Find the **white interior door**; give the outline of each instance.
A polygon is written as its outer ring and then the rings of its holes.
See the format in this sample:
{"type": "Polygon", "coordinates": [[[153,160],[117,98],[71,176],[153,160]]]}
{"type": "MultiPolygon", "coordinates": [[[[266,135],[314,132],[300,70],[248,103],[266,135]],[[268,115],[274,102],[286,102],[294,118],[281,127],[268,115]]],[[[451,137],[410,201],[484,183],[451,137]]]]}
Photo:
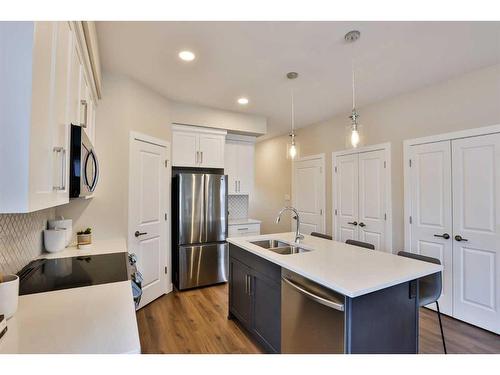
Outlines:
{"type": "Polygon", "coordinates": [[[500,334],[500,141],[500,133],[483,136],[452,140],[453,170],[453,241],[454,253],[453,257],[454,279],[454,316],[500,334]]]}
{"type": "Polygon", "coordinates": [[[451,157],[450,140],[433,143],[411,146],[410,151],[411,166],[410,170],[411,208],[411,251],[423,255],[439,259],[444,268],[442,294],[439,300],[441,311],[451,316],[453,312],[453,258],[451,188],[451,157]]]}
{"type": "Polygon", "coordinates": [[[387,222],[386,203],[385,150],[377,150],[359,154],[359,211],[358,236],[359,240],[365,242],[373,244],[376,250],[381,250],[386,251],[386,224],[387,222]]]}
{"type": "MultiPolygon", "coordinates": [[[[293,206],[299,211],[300,217],[300,233],[309,234],[313,232],[325,233],[325,223],[324,219],[325,209],[325,188],[324,165],[324,154],[314,157],[295,161],[293,164],[293,206]]],[[[296,225],[292,220],[292,228],[296,225]]]]}
{"type": "Polygon", "coordinates": [[[337,180],[336,188],[337,186],[336,198],[337,196],[336,223],[335,227],[336,229],[335,238],[337,241],[344,242],[349,239],[358,239],[358,162],[358,154],[342,155],[337,158],[337,164],[334,170],[334,176],[337,180]]]}
{"type": "Polygon", "coordinates": [[[155,144],[148,138],[145,142],[138,136],[134,136],[131,140],[130,150],[129,209],[129,251],[136,254],[138,259],[137,265],[144,278],[142,286],[143,292],[140,308],[164,294],[168,291],[167,271],[170,249],[168,240],[167,209],[167,200],[170,196],[169,168],[167,168],[165,162],[168,157],[168,148],[163,144],[155,144]]]}

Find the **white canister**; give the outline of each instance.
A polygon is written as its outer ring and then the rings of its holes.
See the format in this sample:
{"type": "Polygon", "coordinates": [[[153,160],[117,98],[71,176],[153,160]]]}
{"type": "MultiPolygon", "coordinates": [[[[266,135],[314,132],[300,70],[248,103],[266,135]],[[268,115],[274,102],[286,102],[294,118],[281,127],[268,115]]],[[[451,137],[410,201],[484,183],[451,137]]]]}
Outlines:
{"type": "Polygon", "coordinates": [[[72,238],[72,219],[58,219],[56,220],[49,220],[48,223],[48,229],[65,229],[67,230],[66,235],[66,242],[65,246],[69,246],[71,242],[72,238]]]}
{"type": "Polygon", "coordinates": [[[44,243],[45,249],[49,252],[53,253],[61,251],[65,248],[66,244],[66,239],[67,229],[50,229],[48,230],[44,230],[44,243]]]}
{"type": "Polygon", "coordinates": [[[3,280],[0,284],[0,315],[4,315],[8,319],[13,316],[16,311],[18,306],[19,284],[19,277],[16,275],[4,275],[3,280]]]}

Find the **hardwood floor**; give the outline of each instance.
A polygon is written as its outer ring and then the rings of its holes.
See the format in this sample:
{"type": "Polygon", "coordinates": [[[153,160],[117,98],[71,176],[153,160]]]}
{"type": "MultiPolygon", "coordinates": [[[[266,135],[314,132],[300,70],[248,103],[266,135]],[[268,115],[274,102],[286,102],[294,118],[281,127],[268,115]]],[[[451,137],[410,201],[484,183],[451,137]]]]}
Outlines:
{"type": "Polygon", "coordinates": [[[138,311],[137,315],[141,345],[143,353],[210,353],[214,354],[237,353],[262,353],[260,349],[235,321],[227,319],[227,284],[181,292],[173,292],[160,298],[138,311]]]}
{"type": "MultiPolygon", "coordinates": [[[[137,315],[141,344],[143,353],[210,353],[214,354],[235,353],[262,353],[261,348],[240,328],[236,322],[227,319],[227,284],[181,292],[174,292],[160,298],[138,311],[137,315]]],[[[494,334],[443,315],[443,325],[448,353],[495,353],[500,354],[500,337],[494,334]]],[[[420,315],[420,353],[443,353],[442,345],[437,316],[434,311],[423,308],[420,315]]]]}

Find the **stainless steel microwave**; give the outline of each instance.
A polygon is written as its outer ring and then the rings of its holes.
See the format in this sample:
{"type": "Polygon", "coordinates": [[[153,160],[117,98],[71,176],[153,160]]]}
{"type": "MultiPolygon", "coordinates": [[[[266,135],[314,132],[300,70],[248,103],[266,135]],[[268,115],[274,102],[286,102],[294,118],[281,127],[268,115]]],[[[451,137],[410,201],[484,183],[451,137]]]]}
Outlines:
{"type": "Polygon", "coordinates": [[[82,127],[75,125],[71,125],[71,137],[70,160],[70,198],[75,198],[89,196],[95,191],[99,177],[99,166],[97,156],[93,146],[82,127]]]}

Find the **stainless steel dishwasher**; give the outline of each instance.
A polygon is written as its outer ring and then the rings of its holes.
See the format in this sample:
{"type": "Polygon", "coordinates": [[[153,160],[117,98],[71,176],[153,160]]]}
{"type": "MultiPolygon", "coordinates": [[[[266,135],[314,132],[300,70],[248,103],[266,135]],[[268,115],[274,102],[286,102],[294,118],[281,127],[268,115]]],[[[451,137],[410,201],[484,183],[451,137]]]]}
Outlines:
{"type": "Polygon", "coordinates": [[[345,300],[344,296],[288,270],[282,269],[281,329],[281,353],[344,353],[344,335],[345,329],[344,325],[345,319],[344,312],[345,300]]]}

